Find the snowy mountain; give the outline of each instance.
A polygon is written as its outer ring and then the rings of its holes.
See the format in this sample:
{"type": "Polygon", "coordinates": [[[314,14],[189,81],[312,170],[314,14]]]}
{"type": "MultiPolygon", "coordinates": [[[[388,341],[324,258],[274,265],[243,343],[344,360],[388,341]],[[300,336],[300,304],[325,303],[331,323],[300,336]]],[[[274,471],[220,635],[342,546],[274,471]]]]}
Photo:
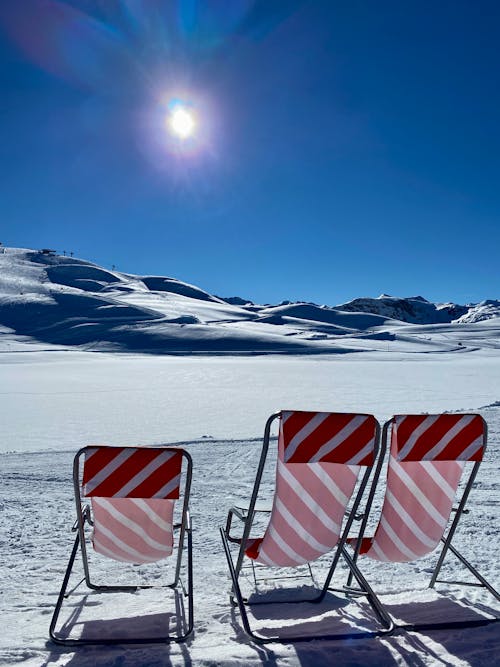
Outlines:
{"type": "Polygon", "coordinates": [[[336,307],[344,311],[365,312],[374,313],[409,323],[418,324],[428,324],[476,322],[500,316],[500,301],[490,300],[484,301],[478,304],[460,305],[452,303],[436,304],[428,301],[420,296],[405,298],[394,297],[384,294],[377,298],[360,298],[336,307]]]}
{"type": "Polygon", "coordinates": [[[0,325],[4,344],[24,344],[34,341],[60,346],[78,346],[85,349],[184,354],[284,353],[289,354],[333,353],[366,350],[440,351],[461,350],[482,347],[500,347],[500,301],[490,300],[474,305],[434,304],[421,297],[400,298],[384,295],[377,298],[360,298],[335,307],[305,303],[285,302],[276,306],[258,305],[239,297],[222,298],[171,277],[132,275],[108,270],[86,261],[57,254],[53,251],[3,248],[0,257],[0,325]]]}
{"type": "Polygon", "coordinates": [[[358,312],[368,312],[377,314],[413,324],[427,324],[450,323],[469,311],[469,307],[452,304],[438,305],[430,302],[420,296],[405,298],[392,297],[384,294],[376,299],[366,298],[360,298],[339,306],[342,310],[358,312]]]}

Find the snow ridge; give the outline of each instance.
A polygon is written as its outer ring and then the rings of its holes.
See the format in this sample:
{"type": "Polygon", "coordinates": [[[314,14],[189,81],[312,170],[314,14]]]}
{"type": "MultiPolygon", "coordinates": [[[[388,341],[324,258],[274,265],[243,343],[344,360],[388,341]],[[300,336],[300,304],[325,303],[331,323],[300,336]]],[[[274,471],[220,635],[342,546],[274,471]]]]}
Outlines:
{"type": "Polygon", "coordinates": [[[33,341],[59,346],[77,346],[84,349],[180,354],[241,354],[262,353],[310,354],[381,350],[440,352],[470,350],[479,347],[500,348],[500,300],[485,300],[478,304],[459,305],[451,303],[435,304],[420,296],[401,298],[384,294],[376,298],[361,298],[333,307],[311,303],[285,301],[278,305],[259,305],[243,298],[215,296],[198,287],[170,277],[132,275],[106,269],[91,262],[45,250],[0,248],[0,324],[3,340],[33,341]]]}

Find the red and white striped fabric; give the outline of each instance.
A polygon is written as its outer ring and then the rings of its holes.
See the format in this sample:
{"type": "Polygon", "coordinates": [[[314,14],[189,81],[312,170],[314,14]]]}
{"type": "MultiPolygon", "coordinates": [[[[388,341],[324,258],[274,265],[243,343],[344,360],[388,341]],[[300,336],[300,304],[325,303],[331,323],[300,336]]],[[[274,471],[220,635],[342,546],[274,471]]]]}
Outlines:
{"type": "Polygon", "coordinates": [[[356,414],[296,411],[283,411],[281,415],[280,432],[284,453],[282,459],[286,464],[301,463],[329,462],[333,463],[359,465],[373,465],[376,428],[376,421],[373,416],[356,414]]]}
{"type": "Polygon", "coordinates": [[[112,498],[150,498],[175,499],[179,497],[179,487],[182,462],[182,452],[158,447],[123,447],[97,446],[86,449],[83,478],[83,492],[86,497],[94,496],[112,498]]]}
{"type": "Polygon", "coordinates": [[[377,430],[377,422],[371,415],[365,415],[290,411],[281,413],[278,446],[278,456],[274,502],[268,526],[262,538],[251,540],[247,543],[246,555],[265,565],[276,566],[294,566],[311,561],[328,552],[337,544],[341,532],[345,509],[354,490],[360,467],[373,464],[377,430]]]}
{"type": "Polygon", "coordinates": [[[466,461],[481,461],[485,446],[485,426],[481,415],[440,414],[436,415],[404,415],[394,417],[393,423],[386,492],[379,523],[372,538],[364,538],[359,552],[379,561],[400,562],[412,561],[433,551],[439,543],[448,522],[458,485],[466,461]]]}
{"type": "Polygon", "coordinates": [[[97,552],[116,560],[139,564],[156,561],[171,555],[173,548],[173,516],[175,501],[179,496],[180,477],[182,462],[182,452],[164,448],[154,448],[114,447],[99,446],[86,449],[83,476],[83,494],[91,498],[94,526],[92,540],[94,548],[97,552]]]}

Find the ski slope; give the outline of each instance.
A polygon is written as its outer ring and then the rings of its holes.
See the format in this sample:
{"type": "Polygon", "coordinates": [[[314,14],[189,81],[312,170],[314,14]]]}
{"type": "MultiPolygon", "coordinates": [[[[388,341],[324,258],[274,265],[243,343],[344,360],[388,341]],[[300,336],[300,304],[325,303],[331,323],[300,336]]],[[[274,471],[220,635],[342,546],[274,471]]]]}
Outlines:
{"type": "Polygon", "coordinates": [[[362,298],[336,306],[286,302],[278,305],[257,305],[240,298],[223,299],[195,286],[170,277],[130,275],[106,269],[85,260],[27,249],[3,248],[0,254],[0,350],[40,343],[49,348],[187,355],[282,354],[344,354],[350,352],[390,351],[439,353],[457,351],[463,353],[477,349],[500,349],[500,302],[491,299],[465,306],[454,304],[433,304],[420,297],[400,298],[383,295],[377,299],[362,298]]]}

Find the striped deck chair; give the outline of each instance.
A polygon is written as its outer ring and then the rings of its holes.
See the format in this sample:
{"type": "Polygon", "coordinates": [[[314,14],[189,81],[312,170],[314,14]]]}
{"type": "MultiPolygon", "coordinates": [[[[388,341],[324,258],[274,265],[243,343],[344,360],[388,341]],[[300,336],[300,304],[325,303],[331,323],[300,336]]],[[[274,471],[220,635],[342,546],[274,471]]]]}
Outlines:
{"type": "MultiPolygon", "coordinates": [[[[354,561],[358,555],[389,563],[402,563],[416,560],[429,554],[442,544],[442,548],[431,578],[429,586],[434,588],[435,582],[482,586],[486,588],[500,601],[500,595],[451,543],[463,512],[486,447],[488,426],[479,414],[446,414],[429,415],[398,415],[384,425],[382,441],[382,452],[378,465],[380,469],[390,433],[391,441],[388,464],[386,490],[380,517],[373,536],[349,541],[355,548],[354,561]],[[475,578],[477,582],[447,582],[437,579],[448,551],[453,553],[475,578]],[[462,476],[465,482],[455,510],[453,506],[462,476]],[[453,511],[454,517],[447,531],[453,511]]],[[[399,626],[409,630],[418,629],[460,627],[486,624],[491,619],[481,620],[471,622],[444,622],[437,624],[399,626]]]]}
{"type": "Polygon", "coordinates": [[[98,445],[83,448],[74,456],[73,479],[77,516],[73,530],[77,533],[69,561],[50,626],[49,635],[54,642],[66,645],[168,642],[184,641],[193,630],[192,542],[189,509],[189,498],[192,474],[192,461],[188,452],[180,448],[164,446],[145,447],[119,447],[98,445]],[[173,588],[177,599],[180,589],[188,599],[188,618],[176,619],[179,630],[176,635],[166,634],[156,637],[68,638],[55,631],[78,549],[81,553],[85,581],[89,589],[102,592],[135,591],[155,585],[106,585],[94,583],[91,579],[87,545],[87,527],[92,529],[90,538],[94,551],[114,561],[136,564],[152,563],[168,557],[177,551],[173,582],[159,588],[173,588]],[[187,549],[187,587],[181,580],[182,556],[187,549]],[[182,507],[178,524],[174,526],[174,509],[176,501],[182,496],[182,507]],[[174,548],[174,529],[179,529],[178,545],[174,548]],[[84,497],[90,500],[86,505],[83,501],[84,497]]]}
{"type": "MultiPolygon", "coordinates": [[[[245,632],[256,642],[281,641],[280,637],[264,637],[251,629],[245,605],[266,604],[270,603],[252,598],[251,603],[242,596],[239,580],[244,558],[272,567],[292,567],[311,562],[335,549],[333,560],[324,584],[312,599],[288,600],[286,602],[320,602],[330,588],[330,582],[342,553],[359,586],[356,591],[365,595],[386,632],[392,630],[392,623],[354,561],[343,548],[350,528],[357,512],[377,454],[380,428],[372,415],[295,411],[282,411],[272,415],[266,423],[262,451],[252,494],[248,508],[234,507],[229,510],[226,524],[220,531],[233,585],[231,601],[238,604],[245,632]],[[271,426],[275,420],[279,421],[278,450],[275,493],[267,527],[262,537],[249,538],[257,509],[256,504],[269,446],[271,426]],[[234,516],[243,522],[242,537],[236,537],[231,531],[234,516]],[[238,544],[238,554],[235,560],[231,551],[231,544],[238,544]],[[346,509],[352,499],[352,506],[346,517],[346,509]]],[[[286,636],[286,642],[312,638],[286,636]]],[[[351,634],[336,634],[329,638],[346,638],[351,634]]]]}

